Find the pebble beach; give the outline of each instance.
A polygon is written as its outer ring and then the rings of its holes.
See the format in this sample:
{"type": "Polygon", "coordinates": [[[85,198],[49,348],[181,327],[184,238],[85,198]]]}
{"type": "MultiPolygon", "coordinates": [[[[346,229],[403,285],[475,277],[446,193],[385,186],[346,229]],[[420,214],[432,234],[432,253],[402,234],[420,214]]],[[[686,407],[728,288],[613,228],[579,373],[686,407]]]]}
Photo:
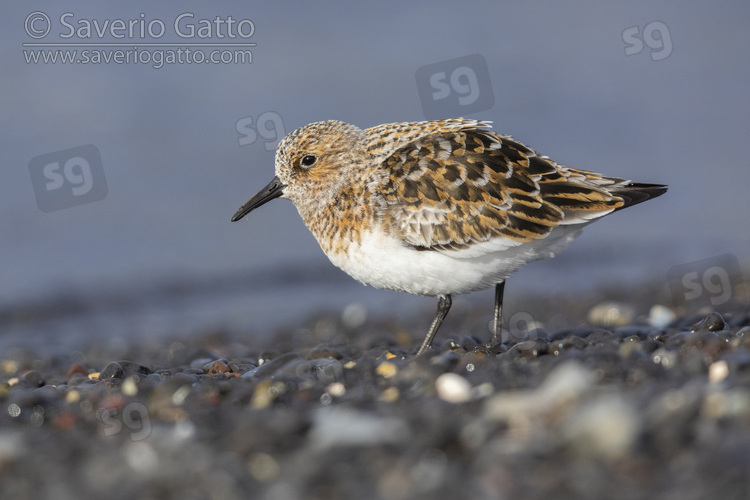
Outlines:
{"type": "Polygon", "coordinates": [[[2,17],[2,151],[0,331],[0,500],[235,500],[750,499],[750,265],[747,208],[750,102],[747,97],[750,2],[680,4],[636,2],[564,4],[557,2],[410,2],[283,4],[276,2],[44,2],[6,2],[2,17]],[[492,316],[502,309],[501,343],[487,345],[499,333],[492,316]],[[429,330],[436,334],[430,348],[415,356],[429,330]]]}
{"type": "Polygon", "coordinates": [[[586,304],[565,311],[586,320],[571,328],[546,328],[538,324],[492,348],[486,347],[485,313],[463,314],[439,334],[433,347],[420,357],[413,356],[422,333],[395,320],[358,317],[355,310],[314,316],[295,329],[280,329],[259,346],[240,332],[213,331],[190,338],[162,338],[147,342],[95,343],[45,354],[28,347],[6,350],[0,362],[0,497],[9,499],[40,498],[350,499],[561,498],[747,498],[750,491],[750,315],[740,302],[725,310],[683,314],[666,307],[652,308],[657,298],[644,295],[635,300],[586,304]]]}

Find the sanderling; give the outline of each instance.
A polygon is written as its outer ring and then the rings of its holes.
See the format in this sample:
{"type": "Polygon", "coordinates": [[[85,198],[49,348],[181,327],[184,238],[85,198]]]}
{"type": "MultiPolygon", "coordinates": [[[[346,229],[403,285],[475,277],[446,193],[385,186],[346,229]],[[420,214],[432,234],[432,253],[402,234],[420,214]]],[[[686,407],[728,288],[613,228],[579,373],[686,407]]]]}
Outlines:
{"type": "Polygon", "coordinates": [[[492,345],[500,342],[502,301],[505,280],[523,265],[536,260],[550,258],[568,246],[585,225],[603,216],[663,194],[667,186],[638,183],[563,166],[507,136],[492,132],[489,122],[461,119],[386,124],[364,130],[340,121],[320,121],[295,130],[281,141],[276,154],[274,178],[236,212],[231,221],[238,221],[254,209],[277,197],[291,199],[303,220],[333,264],[361,282],[376,287],[439,298],[437,314],[417,354],[428,348],[451,306],[451,296],[496,286],[492,345]]]}

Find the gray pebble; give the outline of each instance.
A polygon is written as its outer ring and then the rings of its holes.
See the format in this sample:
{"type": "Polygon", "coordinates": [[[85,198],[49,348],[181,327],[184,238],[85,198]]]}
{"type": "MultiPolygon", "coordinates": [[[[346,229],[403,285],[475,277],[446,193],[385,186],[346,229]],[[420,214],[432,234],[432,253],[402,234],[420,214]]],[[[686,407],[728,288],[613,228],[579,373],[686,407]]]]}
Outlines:
{"type": "Polygon", "coordinates": [[[691,330],[695,332],[698,331],[704,331],[715,332],[723,330],[727,328],[727,325],[721,315],[715,311],[706,315],[703,319],[692,325],[691,330]]]}
{"type": "Polygon", "coordinates": [[[99,377],[100,380],[113,379],[118,379],[122,378],[125,372],[122,366],[117,362],[111,362],[100,372],[99,377]]]}

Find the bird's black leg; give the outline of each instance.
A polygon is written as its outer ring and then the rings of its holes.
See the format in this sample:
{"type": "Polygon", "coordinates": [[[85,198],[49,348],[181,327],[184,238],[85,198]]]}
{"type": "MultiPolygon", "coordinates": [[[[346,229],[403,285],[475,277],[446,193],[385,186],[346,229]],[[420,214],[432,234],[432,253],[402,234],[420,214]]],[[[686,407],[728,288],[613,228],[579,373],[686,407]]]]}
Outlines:
{"type": "Polygon", "coordinates": [[[438,330],[449,311],[452,304],[451,295],[440,295],[437,310],[437,314],[422,344],[416,354],[418,356],[424,352],[431,344],[438,330]]]}
{"type": "Polygon", "coordinates": [[[502,306],[505,283],[505,280],[496,285],[493,330],[492,335],[491,346],[498,345],[502,339],[502,306]]]}

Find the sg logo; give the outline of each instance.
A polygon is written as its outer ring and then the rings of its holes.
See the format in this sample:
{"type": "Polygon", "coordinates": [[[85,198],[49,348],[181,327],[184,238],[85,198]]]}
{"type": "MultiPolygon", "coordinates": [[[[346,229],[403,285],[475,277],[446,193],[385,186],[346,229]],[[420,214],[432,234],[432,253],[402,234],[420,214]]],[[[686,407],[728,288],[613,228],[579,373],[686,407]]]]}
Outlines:
{"type": "Polygon", "coordinates": [[[264,141],[264,147],[266,151],[274,151],[286,134],[282,118],[278,113],[272,111],[268,111],[258,115],[257,124],[253,122],[252,116],[239,119],[236,123],[235,129],[239,135],[239,145],[242,146],[253,144],[257,141],[259,135],[264,141]]]}
{"type": "Polygon", "coordinates": [[[453,70],[450,76],[450,83],[449,85],[447,73],[443,71],[433,74],[430,78],[430,85],[437,90],[432,93],[432,99],[435,101],[448,98],[453,90],[458,94],[458,101],[461,106],[469,105],[475,102],[478,98],[480,94],[476,74],[472,69],[466,66],[461,66],[453,70]]]}
{"type": "Polygon", "coordinates": [[[152,428],[147,407],[142,403],[137,401],[133,401],[124,406],[121,412],[116,409],[109,409],[101,408],[97,410],[97,418],[101,421],[104,426],[104,432],[105,436],[110,436],[118,434],[123,431],[123,426],[127,428],[131,441],[140,441],[147,438],[151,433],[152,428]]]}
{"type": "Polygon", "coordinates": [[[734,255],[725,254],[718,256],[673,267],[668,274],[668,278],[672,295],[676,305],[691,304],[697,307],[704,306],[718,307],[725,304],[731,300],[735,291],[742,284],[742,277],[738,259],[734,255]]]}
{"type": "Polygon", "coordinates": [[[99,151],[94,145],[86,145],[43,155],[32,158],[29,164],[29,170],[37,204],[40,210],[46,213],[58,210],[101,200],[106,197],[108,190],[99,151]]]}
{"type": "Polygon", "coordinates": [[[673,49],[671,37],[669,30],[666,24],[660,21],[654,21],[645,25],[641,34],[639,26],[630,27],[624,30],[622,34],[622,38],[626,45],[625,50],[626,56],[636,55],[641,53],[644,49],[644,44],[651,50],[650,54],[652,61],[659,61],[665,59],[671,55],[673,49]]]}
{"type": "Polygon", "coordinates": [[[518,342],[526,340],[532,340],[537,337],[530,333],[541,325],[535,321],[534,317],[528,312],[520,311],[513,314],[508,321],[508,329],[502,333],[502,338],[503,342],[509,342],[511,341],[518,342]]]}
{"type": "Polygon", "coordinates": [[[416,72],[416,81],[424,113],[427,119],[434,119],[455,117],[491,109],[495,103],[488,67],[485,59],[479,53],[420,67],[416,72]]]}

